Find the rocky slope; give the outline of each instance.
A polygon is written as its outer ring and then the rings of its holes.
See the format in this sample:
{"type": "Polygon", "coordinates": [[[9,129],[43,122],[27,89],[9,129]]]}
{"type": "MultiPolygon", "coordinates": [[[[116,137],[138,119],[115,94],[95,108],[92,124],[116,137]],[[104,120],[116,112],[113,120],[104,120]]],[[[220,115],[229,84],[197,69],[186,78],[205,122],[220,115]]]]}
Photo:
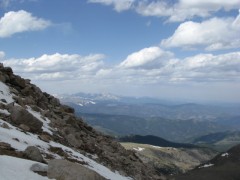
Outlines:
{"type": "Polygon", "coordinates": [[[184,173],[207,161],[211,159],[216,155],[217,155],[217,152],[206,148],[183,148],[163,147],[145,144],[127,143],[120,143],[127,149],[132,150],[136,152],[139,157],[140,158],[146,163],[152,165],[161,172],[165,174],[166,175],[172,175],[182,173],[184,173]]]}
{"type": "MultiPolygon", "coordinates": [[[[66,105],[61,105],[58,99],[42,91],[36,86],[30,83],[30,80],[24,79],[12,73],[12,69],[4,66],[0,63],[0,158],[3,159],[0,163],[10,160],[13,164],[20,162],[30,165],[33,171],[50,178],[62,179],[72,179],[68,177],[80,177],[78,172],[82,172],[83,179],[135,179],[139,180],[158,179],[164,179],[164,176],[156,172],[153,167],[144,164],[134,152],[126,150],[117,142],[110,137],[103,135],[96,131],[74,115],[74,110],[66,105]],[[71,171],[67,166],[72,166],[71,171]],[[30,159],[30,161],[22,159],[30,159]],[[58,159],[66,159],[64,160],[56,160],[58,159]],[[16,159],[12,160],[13,156],[16,159]]],[[[3,174],[9,171],[1,171],[3,174]]],[[[0,164],[1,168],[4,165],[0,164]]]]}
{"type": "Polygon", "coordinates": [[[240,154],[240,145],[238,145],[223,153],[217,156],[213,159],[210,161],[199,166],[195,169],[185,174],[176,176],[171,179],[174,180],[223,180],[236,180],[240,179],[240,158],[239,160],[240,154]]]}

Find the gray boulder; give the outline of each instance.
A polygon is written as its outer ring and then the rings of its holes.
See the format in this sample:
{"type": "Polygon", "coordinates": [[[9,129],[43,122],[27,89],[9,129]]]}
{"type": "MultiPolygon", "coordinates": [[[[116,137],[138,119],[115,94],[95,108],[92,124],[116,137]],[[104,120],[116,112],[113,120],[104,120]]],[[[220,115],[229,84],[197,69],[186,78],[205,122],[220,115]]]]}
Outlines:
{"type": "Polygon", "coordinates": [[[31,146],[29,146],[25,149],[24,154],[25,156],[30,159],[34,161],[41,162],[43,162],[44,161],[40,151],[37,147],[31,146]]]}
{"type": "Polygon", "coordinates": [[[11,116],[10,114],[11,119],[14,123],[18,125],[23,124],[27,125],[30,129],[30,131],[35,132],[42,132],[42,129],[43,123],[35,117],[25,109],[23,107],[19,106],[12,106],[10,109],[11,116]]]}
{"type": "Polygon", "coordinates": [[[26,81],[24,79],[17,75],[16,75],[12,77],[11,80],[11,84],[15,85],[16,86],[21,88],[25,88],[26,84],[26,81]]]}
{"type": "Polygon", "coordinates": [[[34,163],[36,164],[33,164],[30,168],[31,171],[36,172],[47,172],[48,168],[48,166],[44,164],[34,163]]]}
{"type": "Polygon", "coordinates": [[[48,178],[54,178],[57,180],[106,180],[106,179],[98,174],[94,171],[87,168],[79,164],[73,163],[66,160],[60,160],[54,159],[56,160],[51,160],[48,165],[48,178]]]}

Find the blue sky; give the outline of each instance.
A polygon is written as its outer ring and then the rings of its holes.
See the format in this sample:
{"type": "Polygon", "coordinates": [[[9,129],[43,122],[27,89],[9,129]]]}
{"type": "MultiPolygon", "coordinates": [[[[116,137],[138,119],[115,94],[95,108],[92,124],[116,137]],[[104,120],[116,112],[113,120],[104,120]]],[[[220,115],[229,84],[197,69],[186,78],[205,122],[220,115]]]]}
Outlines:
{"type": "Polygon", "coordinates": [[[44,90],[50,93],[101,92],[108,92],[121,95],[158,97],[166,99],[179,99],[205,101],[218,101],[239,102],[240,98],[240,18],[239,14],[240,0],[178,0],[174,1],[160,0],[84,0],[80,1],[72,0],[53,0],[49,1],[39,0],[0,0],[0,60],[6,66],[11,66],[16,73],[26,78],[30,79],[44,90]]]}

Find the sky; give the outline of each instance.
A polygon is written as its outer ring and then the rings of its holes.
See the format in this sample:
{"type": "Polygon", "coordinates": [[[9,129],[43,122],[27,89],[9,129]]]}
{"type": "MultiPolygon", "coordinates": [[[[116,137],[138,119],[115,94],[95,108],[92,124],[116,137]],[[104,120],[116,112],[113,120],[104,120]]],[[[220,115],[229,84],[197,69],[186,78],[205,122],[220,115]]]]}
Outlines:
{"type": "Polygon", "coordinates": [[[172,100],[240,102],[240,0],[110,0],[50,0],[0,0],[0,61],[6,66],[10,66],[16,74],[28,79],[45,91],[52,94],[75,93],[79,92],[94,93],[110,93],[128,96],[146,96],[172,100]]]}

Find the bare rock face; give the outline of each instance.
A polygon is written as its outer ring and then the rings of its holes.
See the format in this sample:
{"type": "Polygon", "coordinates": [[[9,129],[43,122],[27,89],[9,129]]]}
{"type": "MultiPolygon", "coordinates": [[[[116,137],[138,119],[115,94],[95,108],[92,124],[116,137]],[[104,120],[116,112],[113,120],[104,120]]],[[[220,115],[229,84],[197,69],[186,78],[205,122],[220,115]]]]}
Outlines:
{"type": "Polygon", "coordinates": [[[16,86],[22,89],[23,88],[26,86],[26,83],[24,79],[19,76],[13,76],[15,77],[11,78],[11,83],[16,86]]]}
{"type": "Polygon", "coordinates": [[[40,151],[37,147],[31,146],[29,146],[25,149],[24,154],[25,156],[30,159],[34,161],[41,162],[43,162],[43,158],[40,151]]]}
{"type": "Polygon", "coordinates": [[[18,125],[23,124],[29,127],[30,129],[30,131],[37,132],[41,132],[42,130],[43,123],[36,118],[25,109],[23,107],[19,106],[12,106],[10,109],[11,116],[10,114],[11,119],[14,123],[18,125]]]}
{"type": "Polygon", "coordinates": [[[51,160],[48,164],[48,174],[47,172],[48,178],[54,178],[58,180],[104,180],[106,179],[95,172],[79,164],[73,163],[66,160],[60,160],[54,159],[56,160],[51,160]]]}

